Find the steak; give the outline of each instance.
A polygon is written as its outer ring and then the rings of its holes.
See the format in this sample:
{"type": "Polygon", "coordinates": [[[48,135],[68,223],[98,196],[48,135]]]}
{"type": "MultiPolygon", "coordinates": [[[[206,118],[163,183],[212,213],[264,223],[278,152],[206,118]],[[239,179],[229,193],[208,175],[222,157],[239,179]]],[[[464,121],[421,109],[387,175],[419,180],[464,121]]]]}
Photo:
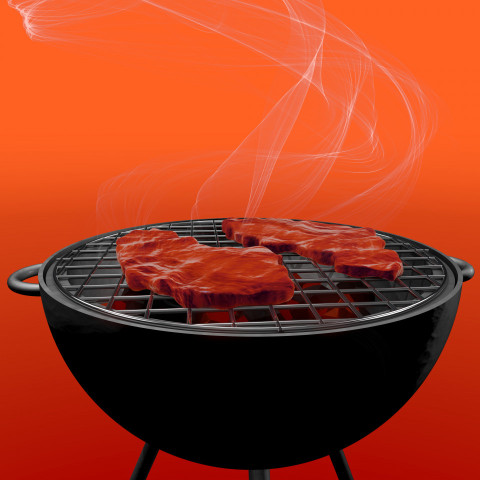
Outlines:
{"type": "Polygon", "coordinates": [[[222,228],[227,237],[245,246],[264,246],[276,253],[287,252],[293,252],[322,264],[334,266],[335,271],[354,277],[376,276],[382,278],[393,280],[403,272],[403,264],[395,251],[384,249],[385,241],[377,235],[372,228],[359,228],[306,221],[298,221],[283,219],[271,219],[249,218],[245,219],[233,218],[222,221],[222,228]]]}
{"type": "Polygon", "coordinates": [[[231,308],[243,305],[265,305],[282,303],[292,299],[294,292],[294,285],[282,263],[282,257],[273,253],[265,247],[257,246],[249,248],[221,247],[212,247],[199,244],[194,237],[179,237],[175,232],[152,229],[133,231],[117,240],[117,257],[130,289],[136,291],[147,289],[158,294],[171,296],[182,306],[188,308],[231,308]]]}
{"type": "Polygon", "coordinates": [[[346,274],[350,276],[358,278],[372,276],[381,278],[392,281],[403,273],[403,265],[396,252],[388,249],[383,249],[367,252],[363,252],[355,250],[340,252],[335,255],[334,267],[337,272],[346,274]]]}

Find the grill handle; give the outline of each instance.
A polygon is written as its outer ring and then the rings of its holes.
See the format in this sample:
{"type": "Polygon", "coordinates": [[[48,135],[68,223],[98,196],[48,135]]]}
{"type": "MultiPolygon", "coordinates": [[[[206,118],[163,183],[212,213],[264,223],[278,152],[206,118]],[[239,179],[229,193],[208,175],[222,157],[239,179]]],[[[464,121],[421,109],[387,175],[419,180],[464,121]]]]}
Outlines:
{"type": "Polygon", "coordinates": [[[469,280],[473,277],[475,272],[473,266],[468,263],[465,261],[454,257],[450,257],[451,260],[456,264],[457,264],[460,269],[463,276],[463,280],[464,282],[469,280]]]}
{"type": "Polygon", "coordinates": [[[24,280],[36,276],[38,273],[42,264],[38,264],[26,267],[25,267],[17,271],[10,275],[7,281],[7,285],[13,292],[29,296],[40,296],[40,288],[39,284],[26,283],[24,280]]]}

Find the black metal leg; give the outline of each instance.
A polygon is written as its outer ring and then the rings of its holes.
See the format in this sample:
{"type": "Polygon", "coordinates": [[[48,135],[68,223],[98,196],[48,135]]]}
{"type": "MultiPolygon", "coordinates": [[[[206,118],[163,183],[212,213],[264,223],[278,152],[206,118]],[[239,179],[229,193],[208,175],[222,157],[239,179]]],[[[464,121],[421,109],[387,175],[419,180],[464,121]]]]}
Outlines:
{"type": "Polygon", "coordinates": [[[334,453],[330,455],[330,458],[334,467],[336,473],[339,480],[353,480],[353,477],[347,462],[345,455],[342,450],[334,453]]]}
{"type": "Polygon", "coordinates": [[[270,470],[266,469],[267,470],[249,470],[249,480],[270,480],[270,470]]]}
{"type": "Polygon", "coordinates": [[[144,448],[143,448],[134,470],[129,480],[144,480],[146,479],[153,464],[157,454],[159,450],[157,448],[153,447],[148,444],[145,444],[144,448]]]}

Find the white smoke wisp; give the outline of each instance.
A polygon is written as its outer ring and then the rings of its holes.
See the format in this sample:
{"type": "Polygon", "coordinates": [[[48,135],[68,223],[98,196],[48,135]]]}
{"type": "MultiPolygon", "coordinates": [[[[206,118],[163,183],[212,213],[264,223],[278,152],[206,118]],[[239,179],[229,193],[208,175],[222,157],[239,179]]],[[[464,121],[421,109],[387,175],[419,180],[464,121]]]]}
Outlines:
{"type": "Polygon", "coordinates": [[[115,230],[122,227],[136,226],[172,220],[171,211],[173,206],[178,216],[176,220],[188,220],[190,212],[190,207],[195,200],[198,188],[215,169],[220,159],[229,153],[220,151],[214,155],[210,152],[200,155],[190,155],[186,159],[174,154],[164,156],[163,161],[153,161],[142,163],[132,169],[115,176],[102,183],[98,192],[96,213],[99,232],[115,230]],[[178,205],[174,203],[181,198],[183,202],[178,205]]]}
{"type": "MultiPolygon", "coordinates": [[[[204,32],[218,35],[252,52],[259,61],[245,68],[277,68],[291,82],[269,107],[262,119],[253,125],[242,141],[213,168],[199,185],[191,210],[191,218],[219,216],[269,216],[299,218],[306,215],[310,218],[356,223],[356,218],[373,224],[394,214],[408,198],[416,183],[423,153],[435,129],[436,114],[427,96],[413,76],[396,61],[387,61],[367,47],[359,37],[340,21],[325,11],[322,4],[301,0],[265,1],[213,0],[63,1],[9,1],[10,5],[18,10],[24,18],[25,29],[32,39],[59,42],[84,42],[103,48],[108,42],[101,38],[96,42],[91,29],[81,27],[94,19],[101,31],[100,17],[135,14],[164,21],[167,16],[204,32]]],[[[144,195],[135,187],[137,166],[121,182],[111,181],[102,186],[98,205],[124,192],[124,196],[144,195]]],[[[166,181],[164,174],[157,178],[152,174],[148,181],[159,187],[166,181]]],[[[173,175],[181,187],[182,175],[173,175]]],[[[182,51],[177,49],[174,54],[182,58],[182,51]]]]}

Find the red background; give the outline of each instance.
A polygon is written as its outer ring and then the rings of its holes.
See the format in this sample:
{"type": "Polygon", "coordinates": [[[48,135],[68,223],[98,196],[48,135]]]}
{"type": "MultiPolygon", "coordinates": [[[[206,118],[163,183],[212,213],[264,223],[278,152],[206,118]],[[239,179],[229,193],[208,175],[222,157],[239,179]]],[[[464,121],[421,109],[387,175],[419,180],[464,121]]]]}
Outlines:
{"type": "MultiPolygon", "coordinates": [[[[39,263],[64,246],[96,234],[95,206],[98,187],[113,175],[170,152],[231,149],[241,141],[251,120],[251,105],[246,106],[250,86],[233,71],[203,68],[197,70],[193,81],[187,64],[170,69],[167,61],[160,71],[146,75],[134,68],[69,49],[31,41],[24,32],[19,14],[6,6],[5,0],[0,7],[1,62],[3,69],[1,81],[2,237],[2,280],[19,267],[39,263]]],[[[479,196],[478,133],[480,67],[477,61],[479,5],[471,1],[442,6],[442,2],[405,0],[399,4],[374,0],[363,1],[339,0],[325,6],[368,43],[399,58],[436,96],[440,127],[424,156],[420,177],[411,198],[397,216],[374,227],[419,240],[446,253],[480,266],[478,247],[479,196]]],[[[52,341],[39,299],[16,296],[3,285],[2,289],[1,358],[1,477],[19,479],[83,479],[128,478],[143,444],[113,422],[90,400],[70,374],[52,341]]],[[[477,277],[465,285],[455,325],[441,358],[419,391],[398,414],[375,432],[345,450],[356,480],[419,478],[452,479],[473,477],[477,471],[480,391],[478,341],[480,330],[475,304],[477,277]]],[[[160,453],[149,478],[169,479],[206,478],[246,478],[246,473],[200,466],[160,453]]],[[[334,471],[327,459],[271,472],[273,478],[334,479],[334,471]]],[[[171,205],[171,219],[177,219],[184,211],[171,205]]]]}

